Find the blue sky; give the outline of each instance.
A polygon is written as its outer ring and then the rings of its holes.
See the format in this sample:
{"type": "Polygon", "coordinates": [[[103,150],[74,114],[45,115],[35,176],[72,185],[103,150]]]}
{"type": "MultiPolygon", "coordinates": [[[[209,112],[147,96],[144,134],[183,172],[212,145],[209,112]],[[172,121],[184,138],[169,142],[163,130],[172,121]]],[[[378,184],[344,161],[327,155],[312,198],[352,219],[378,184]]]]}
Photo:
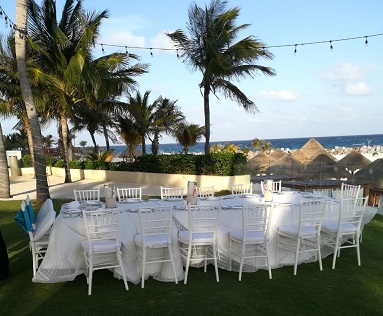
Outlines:
{"type": "MultiPolygon", "coordinates": [[[[236,103],[218,94],[219,99],[211,95],[211,141],[224,141],[260,138],[266,139],[341,135],[382,134],[383,101],[382,59],[383,45],[383,36],[369,37],[367,47],[364,42],[366,38],[338,42],[337,39],[349,38],[383,33],[383,0],[326,0],[318,1],[296,0],[278,0],[258,1],[238,0],[228,2],[228,7],[237,6],[242,8],[238,24],[250,23],[249,27],[240,34],[241,38],[251,34],[269,46],[296,44],[320,41],[327,41],[322,44],[298,46],[296,55],[293,47],[269,48],[275,57],[272,61],[260,60],[259,64],[270,66],[278,73],[275,77],[258,76],[242,80],[237,84],[258,107],[260,113],[248,114],[236,103]],[[333,50],[329,48],[332,39],[333,50]]],[[[108,8],[110,18],[104,21],[98,43],[127,46],[169,48],[173,46],[164,34],[180,28],[186,31],[187,11],[191,2],[175,0],[112,1],[84,0],[85,9],[100,11],[108,8]]],[[[175,51],[152,50],[153,57],[147,49],[128,49],[141,57],[141,61],[150,64],[150,72],[138,79],[141,93],[151,89],[150,101],[154,101],[159,95],[177,101],[190,123],[204,125],[203,100],[198,87],[201,77],[200,72],[190,72],[176,55],[175,51]]],[[[0,5],[14,22],[15,1],[1,1],[0,5]]],[[[10,133],[15,121],[2,121],[4,135],[10,133]]],[[[88,133],[80,133],[76,139],[76,143],[82,140],[91,141],[88,133]]],[[[56,135],[56,128],[53,124],[42,133],[56,135]]],[[[4,34],[6,30],[4,22],[0,20],[0,32],[4,34]]],[[[165,136],[159,142],[166,143],[175,141],[165,136]]],[[[126,49],[104,47],[106,52],[126,49]]],[[[57,1],[58,12],[61,12],[63,1],[57,1]]],[[[195,1],[198,5],[203,6],[210,1],[195,1]]],[[[95,50],[95,55],[102,54],[100,45],[95,50]]],[[[100,145],[105,142],[99,137],[100,145]]]]}

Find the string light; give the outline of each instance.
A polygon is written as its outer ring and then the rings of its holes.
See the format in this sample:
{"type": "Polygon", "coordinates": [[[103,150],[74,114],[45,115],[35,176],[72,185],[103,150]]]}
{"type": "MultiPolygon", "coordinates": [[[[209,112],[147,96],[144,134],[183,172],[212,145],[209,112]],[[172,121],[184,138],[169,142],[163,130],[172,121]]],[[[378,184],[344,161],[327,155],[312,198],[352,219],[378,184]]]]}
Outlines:
{"type": "Polygon", "coordinates": [[[366,36],[365,39],[365,46],[368,46],[368,38],[367,40],[368,36],[366,36]]]}
{"type": "Polygon", "coordinates": [[[151,49],[150,47],[150,55],[153,57],[152,47],[151,49]]]}
{"type": "Polygon", "coordinates": [[[330,45],[330,49],[333,50],[332,40],[329,41],[330,45]]]}
{"type": "Polygon", "coordinates": [[[295,44],[294,53],[295,55],[297,52],[297,44],[295,44]]]}
{"type": "Polygon", "coordinates": [[[177,48],[176,53],[177,58],[179,58],[179,55],[178,50],[177,48]]]}
{"type": "Polygon", "coordinates": [[[125,51],[128,58],[129,56],[129,54],[127,46],[125,46],[125,51]]]}
{"type": "Polygon", "coordinates": [[[102,53],[105,53],[104,47],[102,43],[101,45],[102,53]]]}
{"type": "Polygon", "coordinates": [[[13,32],[18,31],[19,33],[20,38],[23,38],[27,33],[26,29],[22,29],[17,27],[17,26],[9,17],[6,13],[0,5],[0,18],[4,18],[4,22],[6,27],[8,27],[8,25],[13,32]]]}

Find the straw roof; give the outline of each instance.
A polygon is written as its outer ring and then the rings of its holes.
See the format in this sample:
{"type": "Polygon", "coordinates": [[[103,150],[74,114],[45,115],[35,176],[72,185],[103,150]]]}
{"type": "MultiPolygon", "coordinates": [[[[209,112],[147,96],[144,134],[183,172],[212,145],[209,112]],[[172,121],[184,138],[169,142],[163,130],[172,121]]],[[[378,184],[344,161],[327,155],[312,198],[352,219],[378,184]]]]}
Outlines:
{"type": "Polygon", "coordinates": [[[313,180],[337,179],[346,178],[350,177],[350,174],[335,161],[332,158],[325,154],[319,154],[317,157],[305,165],[300,171],[302,178],[313,180]]]}
{"type": "Polygon", "coordinates": [[[336,160],[332,155],[328,153],[325,149],[316,139],[312,138],[306,143],[306,144],[302,146],[301,151],[305,153],[308,157],[308,160],[311,161],[315,159],[317,157],[322,154],[326,155],[333,160],[336,161],[336,160]]]}
{"type": "MultiPolygon", "coordinates": [[[[129,158],[129,148],[126,148],[119,156],[119,158],[129,158]]],[[[133,151],[133,156],[136,157],[142,156],[142,152],[136,148],[134,148],[133,151]]]]}
{"type": "Polygon", "coordinates": [[[265,171],[267,167],[269,167],[275,160],[274,158],[267,154],[263,152],[260,152],[255,156],[249,160],[248,159],[248,164],[255,173],[260,173],[265,171]]]}
{"type": "Polygon", "coordinates": [[[350,171],[353,173],[357,170],[362,168],[370,164],[372,162],[362,154],[360,152],[353,150],[339,161],[338,164],[343,167],[350,171]]]}
{"type": "Polygon", "coordinates": [[[266,169],[266,173],[268,174],[272,174],[287,175],[295,178],[299,176],[298,171],[302,169],[305,166],[291,154],[285,154],[284,156],[276,161],[270,166],[266,169]]]}
{"type": "Polygon", "coordinates": [[[305,163],[309,161],[309,158],[306,153],[304,153],[301,149],[297,149],[292,151],[292,156],[302,163],[305,163]]]}
{"type": "Polygon", "coordinates": [[[383,189],[383,158],[381,158],[374,161],[368,165],[364,167],[355,173],[354,178],[354,179],[359,180],[371,182],[371,187],[376,188],[383,189]]]}
{"type": "Polygon", "coordinates": [[[279,149],[277,149],[277,150],[270,153],[269,156],[270,156],[276,160],[277,160],[285,156],[286,154],[283,150],[279,149]]]}

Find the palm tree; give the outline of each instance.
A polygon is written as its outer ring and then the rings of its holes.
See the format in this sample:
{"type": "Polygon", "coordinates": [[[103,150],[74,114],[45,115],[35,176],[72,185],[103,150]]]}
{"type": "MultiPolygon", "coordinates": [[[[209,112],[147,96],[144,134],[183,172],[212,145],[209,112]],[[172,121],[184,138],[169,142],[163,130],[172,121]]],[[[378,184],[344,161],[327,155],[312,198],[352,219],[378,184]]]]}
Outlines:
{"type": "Polygon", "coordinates": [[[4,141],[1,124],[0,122],[0,175],[1,179],[0,184],[0,198],[11,198],[10,191],[10,182],[9,175],[8,166],[5,147],[4,145],[4,141]]]}
{"type": "Polygon", "coordinates": [[[177,127],[174,132],[174,136],[177,140],[180,145],[183,146],[183,150],[185,154],[188,154],[188,151],[189,147],[196,145],[199,140],[201,140],[205,132],[205,128],[200,126],[197,124],[180,123],[177,127]]]}
{"type": "Polygon", "coordinates": [[[152,142],[151,150],[153,155],[158,155],[159,142],[160,134],[164,132],[164,133],[171,134],[173,129],[180,123],[184,120],[184,116],[180,108],[176,105],[177,99],[176,101],[172,101],[161,96],[155,101],[156,107],[154,115],[153,134],[151,139],[150,135],[149,138],[152,142]]]}
{"type": "Polygon", "coordinates": [[[202,73],[202,79],[199,86],[203,93],[204,103],[205,129],[205,154],[209,154],[210,148],[210,110],[209,97],[211,93],[221,92],[224,96],[234,100],[250,113],[258,111],[256,106],[237,86],[232,83],[232,79],[238,79],[248,76],[252,77],[259,71],[265,75],[270,76],[275,75],[274,69],[256,64],[251,64],[261,58],[272,59],[273,55],[265,48],[265,44],[256,40],[252,35],[236,41],[239,32],[247,28],[249,24],[235,25],[241,10],[237,7],[226,9],[227,1],[213,0],[209,7],[201,8],[194,3],[189,7],[188,14],[189,22],[187,26],[190,37],[183,31],[179,29],[172,33],[167,34],[181,53],[184,62],[194,71],[199,69],[202,73]]]}
{"type": "Polygon", "coordinates": [[[36,180],[36,198],[39,203],[41,203],[50,197],[46,173],[46,164],[43,149],[41,132],[36,109],[27,72],[26,61],[26,40],[25,31],[27,28],[27,6],[28,0],[16,0],[16,24],[18,27],[15,38],[15,44],[17,64],[17,68],[19,73],[20,83],[23,98],[26,108],[26,110],[32,133],[32,137],[34,157],[34,165],[36,180]]]}
{"type": "Polygon", "coordinates": [[[46,93],[50,95],[46,100],[50,105],[45,108],[50,109],[52,115],[58,118],[61,132],[60,137],[63,150],[63,155],[65,170],[65,182],[71,182],[71,178],[69,166],[69,148],[67,119],[73,115],[72,110],[73,106],[84,99],[83,91],[89,89],[94,83],[94,73],[88,70],[92,60],[91,51],[95,40],[99,33],[101,21],[109,16],[105,10],[98,14],[93,12],[85,13],[82,6],[82,1],[69,0],[65,2],[60,21],[57,21],[56,12],[56,0],[44,0],[41,7],[33,1],[29,1],[29,19],[31,23],[29,30],[32,56],[39,65],[34,72],[34,79],[47,87],[46,93]]]}
{"type": "Polygon", "coordinates": [[[133,152],[134,148],[141,143],[141,137],[139,133],[137,131],[135,127],[134,122],[130,119],[132,118],[120,116],[117,123],[118,125],[118,131],[125,143],[128,147],[130,161],[132,161],[133,157],[133,152]]]}

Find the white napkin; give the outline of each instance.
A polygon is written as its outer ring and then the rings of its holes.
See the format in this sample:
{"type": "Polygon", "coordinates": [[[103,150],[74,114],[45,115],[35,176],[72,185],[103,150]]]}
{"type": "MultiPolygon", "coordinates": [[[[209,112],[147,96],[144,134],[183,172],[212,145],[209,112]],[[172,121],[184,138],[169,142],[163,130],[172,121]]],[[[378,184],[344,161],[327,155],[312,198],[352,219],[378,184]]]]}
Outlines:
{"type": "Polygon", "coordinates": [[[77,201],[73,201],[68,203],[67,204],[68,208],[78,208],[80,207],[80,203],[77,201]]]}

